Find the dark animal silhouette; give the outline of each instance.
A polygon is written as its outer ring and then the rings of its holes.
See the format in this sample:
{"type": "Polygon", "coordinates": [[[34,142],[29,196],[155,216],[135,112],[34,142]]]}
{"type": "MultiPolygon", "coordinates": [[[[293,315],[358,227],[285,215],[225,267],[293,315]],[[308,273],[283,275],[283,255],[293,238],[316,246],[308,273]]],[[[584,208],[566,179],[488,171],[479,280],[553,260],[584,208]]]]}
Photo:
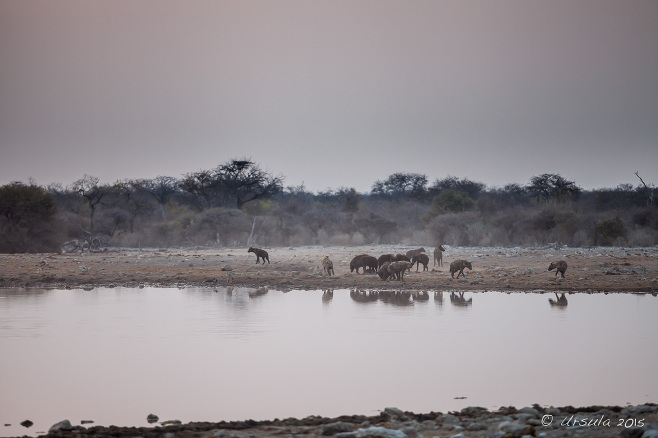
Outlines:
{"type": "Polygon", "coordinates": [[[367,254],[361,254],[356,256],[351,260],[350,265],[350,272],[354,272],[356,269],[357,275],[359,272],[359,268],[363,268],[365,274],[365,267],[363,259],[365,257],[369,257],[369,255],[367,254]]]}
{"type": "Polygon", "coordinates": [[[561,274],[562,278],[565,278],[565,273],[567,269],[567,263],[564,261],[557,261],[551,263],[548,269],[550,271],[554,269],[556,269],[556,279],[558,276],[558,274],[561,274]]]}
{"type": "Polygon", "coordinates": [[[415,262],[417,269],[417,273],[418,271],[420,263],[424,265],[423,271],[428,271],[429,256],[425,254],[419,254],[415,256],[411,259],[412,265],[412,267],[415,262]]]}
{"type": "Polygon", "coordinates": [[[434,250],[434,266],[436,266],[438,261],[439,266],[443,266],[442,260],[443,254],[442,254],[445,250],[446,249],[441,246],[443,245],[438,245],[434,250]]]}
{"type": "Polygon", "coordinates": [[[457,261],[453,261],[450,265],[450,269],[451,277],[455,278],[453,273],[458,272],[457,277],[458,279],[460,275],[463,277],[465,277],[464,271],[465,267],[472,271],[472,263],[465,260],[455,260],[457,261]]]}
{"type": "Polygon", "coordinates": [[[363,264],[364,269],[364,273],[366,272],[377,273],[378,267],[378,259],[372,256],[367,255],[369,256],[364,257],[361,259],[363,264]]]}
{"type": "Polygon", "coordinates": [[[261,258],[263,259],[263,265],[265,262],[266,259],[270,265],[270,262],[268,254],[265,250],[263,250],[258,248],[252,247],[248,248],[248,252],[252,252],[256,254],[257,258],[256,264],[260,263],[259,262],[260,257],[261,258]]]}
{"type": "Polygon", "coordinates": [[[417,249],[408,251],[406,254],[406,256],[410,259],[411,259],[415,256],[425,252],[425,249],[422,247],[417,249]]]}
{"type": "Polygon", "coordinates": [[[401,254],[396,254],[393,261],[405,261],[410,262],[411,260],[410,258],[405,255],[401,254]]]}
{"type": "Polygon", "coordinates": [[[384,254],[378,258],[378,269],[381,268],[384,263],[389,262],[395,261],[394,258],[395,256],[392,254],[384,254]]]}

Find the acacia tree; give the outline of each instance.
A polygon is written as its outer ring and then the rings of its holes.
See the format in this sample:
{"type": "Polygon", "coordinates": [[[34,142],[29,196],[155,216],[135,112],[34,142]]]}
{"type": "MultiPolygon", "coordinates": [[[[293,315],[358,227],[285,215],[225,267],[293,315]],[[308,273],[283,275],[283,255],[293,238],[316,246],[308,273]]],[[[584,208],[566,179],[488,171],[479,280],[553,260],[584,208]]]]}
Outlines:
{"type": "Polygon", "coordinates": [[[415,173],[402,173],[398,172],[391,175],[384,181],[377,180],[372,186],[371,193],[377,195],[408,196],[416,198],[420,198],[426,193],[426,186],[428,181],[426,175],[415,173]]]}
{"type": "Polygon", "coordinates": [[[193,204],[201,211],[212,206],[212,200],[216,197],[217,187],[217,183],[214,178],[212,171],[206,170],[201,170],[199,171],[186,174],[179,184],[180,189],[193,195],[193,204]]]}
{"type": "Polygon", "coordinates": [[[245,203],[255,200],[272,196],[282,191],[283,176],[274,176],[263,170],[251,160],[244,158],[240,160],[233,159],[217,167],[214,171],[214,178],[219,186],[223,191],[226,198],[231,200],[238,209],[242,209],[245,203]]]}
{"type": "Polygon", "coordinates": [[[558,174],[544,174],[532,177],[530,183],[527,188],[532,193],[540,200],[548,201],[550,199],[554,199],[559,202],[577,198],[581,192],[581,188],[576,185],[574,181],[570,181],[558,174]]]}
{"type": "Polygon", "coordinates": [[[440,180],[437,178],[428,191],[434,196],[440,195],[442,191],[449,190],[456,191],[465,193],[468,196],[475,199],[485,190],[485,184],[483,183],[472,181],[466,178],[462,178],[461,180],[455,176],[448,176],[440,180]]]}

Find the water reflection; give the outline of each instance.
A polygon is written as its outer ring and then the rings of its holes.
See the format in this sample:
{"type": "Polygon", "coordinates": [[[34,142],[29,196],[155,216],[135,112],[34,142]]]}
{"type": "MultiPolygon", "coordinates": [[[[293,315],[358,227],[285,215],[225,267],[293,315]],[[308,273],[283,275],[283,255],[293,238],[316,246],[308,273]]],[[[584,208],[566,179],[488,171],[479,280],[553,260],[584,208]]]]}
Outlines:
{"type": "Polygon", "coordinates": [[[368,291],[361,289],[350,289],[350,298],[355,301],[361,303],[370,303],[378,301],[378,291],[368,291]]]}
{"type": "Polygon", "coordinates": [[[429,293],[425,291],[417,291],[412,293],[413,300],[416,301],[422,302],[423,301],[428,301],[430,297],[429,298],[429,293]]]}
{"type": "Polygon", "coordinates": [[[415,293],[417,292],[403,291],[376,291],[360,289],[350,289],[350,298],[359,303],[374,303],[379,301],[396,306],[405,306],[413,304],[412,297],[413,294],[419,294],[418,296],[422,298],[422,294],[427,295],[427,299],[429,299],[429,295],[425,292],[415,293]]]}
{"type": "Polygon", "coordinates": [[[334,290],[332,289],[325,289],[323,292],[322,298],[322,302],[326,304],[330,302],[333,298],[334,290]]]}
{"type": "Polygon", "coordinates": [[[379,299],[383,302],[397,306],[403,306],[412,305],[413,303],[411,300],[411,292],[401,291],[380,291],[379,294],[379,299]]]}
{"type": "MultiPolygon", "coordinates": [[[[0,382],[0,414],[14,424],[30,416],[36,423],[28,432],[43,430],[68,415],[94,419],[97,424],[145,425],[147,412],[185,421],[259,419],[279,417],[373,412],[392,402],[420,412],[460,409],[476,401],[486,406],[543,404],[576,405],[637,403],[658,397],[654,366],[658,358],[658,300],[649,295],[603,294],[569,294],[570,312],[550,311],[545,302],[566,302],[566,294],[507,294],[492,292],[478,294],[478,308],[472,308],[474,292],[419,292],[330,289],[282,291],[268,288],[216,287],[201,288],[139,289],[51,290],[0,290],[0,347],[3,376],[0,382]],[[439,369],[443,376],[476,376],[468,379],[441,378],[427,373],[406,373],[404,379],[390,379],[390,369],[407,369],[410,359],[439,369]],[[570,372],[555,379],[542,379],[566,361],[570,363],[570,372]],[[523,345],[523,349],[508,349],[501,355],[501,339],[523,345]],[[634,354],[611,354],[611,345],[622,345],[634,354]],[[559,337],[559,344],[547,351],[547,344],[536,340],[559,337]],[[93,354],[81,353],[80,346],[93,347],[93,354]],[[354,373],[355,365],[368,369],[368,373],[354,373]],[[592,367],[597,367],[597,382],[591,378],[592,367]],[[441,348],[428,348],[428,337],[441,348]],[[443,306],[445,294],[450,297],[451,306],[443,306]],[[425,305],[432,294],[436,305],[425,305]],[[70,382],[75,382],[77,391],[69,391],[70,382]],[[463,361],[445,360],[458,355],[463,361]],[[378,391],[386,381],[386,392],[378,391]],[[469,396],[463,402],[455,396],[469,396]],[[534,356],[543,360],[528,362],[534,356]]],[[[20,427],[2,430],[13,437],[27,432],[20,427]]]]}
{"type": "Polygon", "coordinates": [[[565,295],[565,293],[561,293],[558,297],[558,292],[555,292],[555,299],[551,298],[548,299],[549,303],[552,308],[554,307],[560,309],[564,309],[568,306],[568,301],[565,295]]]}
{"type": "Polygon", "coordinates": [[[450,299],[452,304],[458,307],[465,308],[466,308],[472,305],[473,298],[472,297],[467,299],[464,297],[464,292],[460,292],[456,293],[455,292],[451,292],[450,299]]]}
{"type": "Polygon", "coordinates": [[[262,296],[268,293],[269,291],[270,290],[264,287],[260,287],[262,288],[259,288],[254,291],[248,291],[248,294],[249,298],[257,298],[262,296]]]}

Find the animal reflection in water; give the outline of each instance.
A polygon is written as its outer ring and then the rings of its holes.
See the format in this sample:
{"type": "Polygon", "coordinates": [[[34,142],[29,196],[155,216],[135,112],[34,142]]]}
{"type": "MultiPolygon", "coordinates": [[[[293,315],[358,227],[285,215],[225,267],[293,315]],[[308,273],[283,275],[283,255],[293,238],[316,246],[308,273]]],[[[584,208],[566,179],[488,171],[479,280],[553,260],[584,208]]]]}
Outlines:
{"type": "Polygon", "coordinates": [[[444,305],[443,304],[443,292],[434,292],[434,302],[440,306],[444,305]]]}
{"type": "Polygon", "coordinates": [[[412,292],[412,297],[414,301],[428,301],[430,297],[428,292],[418,291],[414,292],[412,292]]]}
{"type": "Polygon", "coordinates": [[[561,293],[559,296],[556,292],[555,295],[556,299],[550,298],[548,300],[551,307],[565,308],[568,304],[568,301],[565,295],[565,293],[561,293]]]}
{"type": "Polygon", "coordinates": [[[322,302],[325,303],[326,303],[332,300],[334,292],[333,289],[327,289],[323,291],[322,298],[322,302]]]}
{"type": "Polygon", "coordinates": [[[467,307],[472,305],[472,298],[466,299],[464,296],[464,292],[460,292],[456,293],[455,292],[451,292],[450,299],[451,303],[456,306],[461,307],[467,307]]]}
{"type": "Polygon", "coordinates": [[[371,303],[379,301],[389,304],[403,306],[413,304],[411,292],[403,291],[369,291],[358,289],[354,289],[350,291],[350,297],[355,301],[362,303],[371,303]]]}
{"type": "Polygon", "coordinates": [[[249,291],[248,294],[249,298],[254,298],[262,296],[268,293],[269,290],[266,288],[262,287],[260,288],[259,288],[254,291],[249,291]]]}

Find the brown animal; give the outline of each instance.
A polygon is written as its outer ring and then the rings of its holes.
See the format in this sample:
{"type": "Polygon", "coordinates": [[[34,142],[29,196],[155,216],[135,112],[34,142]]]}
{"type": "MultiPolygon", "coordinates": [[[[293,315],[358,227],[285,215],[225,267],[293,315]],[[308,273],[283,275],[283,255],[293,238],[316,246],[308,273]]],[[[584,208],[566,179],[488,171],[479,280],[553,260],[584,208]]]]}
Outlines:
{"type": "Polygon", "coordinates": [[[458,279],[460,275],[463,277],[465,277],[464,271],[465,267],[472,271],[472,263],[465,260],[455,260],[457,261],[453,261],[450,265],[450,269],[451,277],[454,278],[454,273],[458,271],[459,271],[457,277],[458,279]]]}
{"type": "Polygon", "coordinates": [[[365,254],[361,254],[356,256],[351,260],[350,265],[350,272],[354,272],[355,269],[358,275],[359,271],[359,268],[363,268],[365,274],[365,269],[364,263],[362,259],[365,257],[369,257],[369,255],[365,254]]]}
{"type": "Polygon", "coordinates": [[[394,261],[394,257],[396,257],[392,254],[384,254],[378,258],[378,268],[380,268],[382,267],[384,263],[394,261]]]}
{"type": "Polygon", "coordinates": [[[328,255],[327,257],[326,255],[322,257],[322,264],[324,272],[325,272],[329,275],[335,275],[335,273],[333,268],[333,264],[328,255]]]}
{"type": "Polygon", "coordinates": [[[364,274],[366,271],[370,271],[373,273],[377,273],[378,267],[378,259],[372,256],[367,255],[369,256],[366,256],[361,259],[363,264],[364,270],[364,274]]]}
{"type": "Polygon", "coordinates": [[[380,266],[380,267],[377,273],[381,279],[386,281],[391,274],[390,273],[388,269],[389,266],[391,262],[387,261],[380,266]]]}
{"type": "Polygon", "coordinates": [[[439,266],[443,266],[442,261],[442,257],[443,257],[442,253],[446,250],[441,246],[443,245],[438,245],[434,250],[434,266],[436,266],[438,261],[439,266]]]}
{"type": "Polygon", "coordinates": [[[429,256],[425,254],[419,254],[415,256],[411,259],[412,267],[415,262],[417,269],[417,273],[418,271],[420,263],[421,265],[422,263],[424,267],[423,271],[428,271],[429,256]]]}
{"type": "Polygon", "coordinates": [[[248,252],[252,252],[256,254],[257,258],[256,264],[258,264],[261,257],[263,260],[263,265],[265,262],[265,260],[267,260],[269,265],[270,263],[268,253],[264,250],[258,248],[252,247],[248,248],[248,252]]]}
{"type": "Polygon", "coordinates": [[[388,268],[390,274],[389,278],[395,278],[400,281],[404,281],[404,273],[406,270],[410,270],[411,266],[411,262],[403,261],[396,262],[391,262],[388,268]]]}
{"type": "Polygon", "coordinates": [[[422,246],[421,248],[413,250],[408,251],[406,254],[406,255],[409,259],[413,259],[413,257],[422,253],[426,251],[425,250],[422,246]]]}
{"type": "Polygon", "coordinates": [[[559,260],[561,261],[552,262],[549,267],[548,270],[550,271],[554,269],[556,269],[556,279],[558,276],[558,274],[561,274],[562,278],[565,278],[565,273],[567,269],[567,264],[565,261],[559,260]]]}

